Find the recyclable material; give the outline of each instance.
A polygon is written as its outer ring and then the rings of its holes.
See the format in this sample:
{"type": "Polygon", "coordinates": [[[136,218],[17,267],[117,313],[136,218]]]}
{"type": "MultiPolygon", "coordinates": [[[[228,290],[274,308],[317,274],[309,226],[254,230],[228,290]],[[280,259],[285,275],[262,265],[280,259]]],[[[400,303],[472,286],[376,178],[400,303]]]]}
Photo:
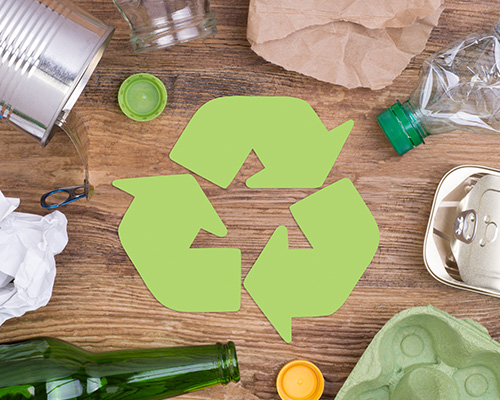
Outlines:
{"type": "Polygon", "coordinates": [[[138,121],[149,121],[155,118],[161,114],[166,106],[167,98],[167,92],[165,87],[161,80],[151,74],[140,73],[128,77],[122,84],[119,90],[118,97],[119,105],[123,113],[133,120],[138,121]]]}
{"type": "Polygon", "coordinates": [[[319,400],[323,394],[324,386],[324,379],[322,374],[318,367],[309,361],[303,360],[295,360],[286,364],[279,372],[276,383],[278,394],[282,400],[319,400]]]}
{"type": "Polygon", "coordinates": [[[74,399],[102,399],[153,400],[169,398],[220,384],[225,385],[239,380],[239,370],[234,343],[219,344],[204,346],[115,351],[103,353],[89,353],[65,342],[49,338],[37,338],[20,342],[0,345],[0,399],[74,399]]]}
{"type": "Polygon", "coordinates": [[[498,84],[500,80],[500,64],[498,58],[500,50],[500,18],[490,33],[476,33],[451,43],[440,50],[425,61],[420,76],[419,82],[408,99],[404,103],[397,102],[377,116],[377,119],[385,134],[398,154],[402,155],[422,143],[426,136],[459,130],[481,133],[500,134],[500,88],[498,84]]]}
{"type": "Polygon", "coordinates": [[[443,0],[250,0],[247,35],[253,51],[267,60],[283,67],[321,80],[349,88],[366,87],[376,90],[390,85],[409,63],[412,58],[423,50],[432,30],[437,24],[443,8],[443,0]]]}
{"type": "Polygon", "coordinates": [[[67,0],[0,0],[0,77],[0,116],[36,139],[42,146],[46,145],[54,133],[56,125],[62,125],[80,95],[98,63],[115,29],[99,21],[67,0]]]}
{"type": "Polygon", "coordinates": [[[335,400],[366,400],[370,399],[399,400],[455,400],[496,399],[500,397],[500,390],[497,381],[500,371],[498,360],[500,356],[500,344],[492,339],[485,328],[478,323],[469,319],[460,320],[430,305],[429,306],[412,308],[395,315],[376,335],[355,367],[338,394],[335,400]]]}
{"type": "Polygon", "coordinates": [[[500,244],[497,240],[500,217],[498,213],[500,201],[500,171],[491,168],[465,165],[454,168],[443,177],[437,188],[430,216],[424,243],[424,261],[429,272],[439,281],[451,286],[500,297],[500,244]]]}
{"type": "Polygon", "coordinates": [[[210,10],[210,0],[113,0],[116,6],[131,28],[130,41],[135,52],[140,53],[147,52],[186,42],[208,37],[217,34],[216,22],[214,15],[210,10]]]}
{"type": "Polygon", "coordinates": [[[41,200],[41,206],[50,209],[55,208],[81,198],[91,198],[93,189],[88,180],[87,141],[80,129],[80,124],[74,124],[75,118],[70,112],[91,76],[111,39],[114,29],[99,21],[67,0],[0,0],[0,98],[0,121],[7,121],[37,140],[42,146],[46,145],[57,130],[61,128],[67,133],[79,154],[85,169],[85,176],[83,185],[66,187],[47,193],[41,200]],[[47,202],[47,197],[60,192],[67,192],[68,200],[53,204],[47,202]]]}
{"type": "Polygon", "coordinates": [[[20,203],[19,199],[5,197],[0,190],[0,325],[8,319],[21,316],[26,312],[35,310],[47,304],[51,296],[56,273],[56,266],[54,256],[62,252],[68,242],[66,217],[58,211],[45,216],[14,212],[20,203]]]}
{"type": "Polygon", "coordinates": [[[89,179],[88,154],[89,149],[88,130],[84,120],[75,112],[69,114],[61,127],[70,139],[76,149],[84,169],[84,180],[83,184],[60,188],[46,193],[42,196],[40,202],[41,206],[47,209],[54,209],[71,203],[77,200],[84,198],[88,200],[93,196],[94,188],[89,179]],[[59,200],[53,201],[54,198],[59,200]],[[64,198],[64,193],[67,197],[64,198]],[[61,193],[63,198],[61,200],[61,193]]]}

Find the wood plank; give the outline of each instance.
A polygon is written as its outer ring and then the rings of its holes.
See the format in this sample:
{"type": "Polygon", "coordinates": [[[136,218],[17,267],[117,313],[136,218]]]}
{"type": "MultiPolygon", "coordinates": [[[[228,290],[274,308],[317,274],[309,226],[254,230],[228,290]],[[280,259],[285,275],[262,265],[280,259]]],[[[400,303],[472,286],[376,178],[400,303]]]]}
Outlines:
{"type": "MultiPolygon", "coordinates": [[[[217,399],[276,399],[275,378],[282,365],[296,357],[311,360],[321,368],[326,379],[325,400],[334,397],[377,331],[396,313],[409,307],[432,304],[461,318],[473,318],[487,327],[495,340],[500,340],[500,300],[447,287],[428,275],[422,260],[423,241],[434,192],[441,177],[450,169],[460,164],[478,164],[500,169],[500,138],[460,132],[429,138],[426,144],[402,157],[397,156],[376,124],[375,116],[397,99],[404,100],[415,86],[422,61],[441,46],[468,33],[490,28],[499,12],[497,1],[466,2],[450,0],[423,53],[417,56],[389,88],[377,91],[362,89],[348,90],[273,66],[252,52],[246,39],[248,0],[214,0],[213,9],[219,22],[217,36],[145,55],[134,55],[128,42],[128,27],[110,0],[75,0],[77,4],[116,28],[115,36],[75,108],[87,121],[90,133],[90,174],[97,191],[92,201],[76,203],[63,209],[69,221],[69,245],[57,259],[58,271],[52,299],[46,307],[5,323],[0,329],[0,341],[4,342],[44,335],[63,339],[90,351],[202,344],[233,340],[237,346],[242,378],[240,384],[186,395],[184,400],[217,399]],[[113,179],[187,172],[169,159],[168,155],[187,122],[199,107],[210,99],[228,95],[279,95],[300,97],[311,104],[329,130],[350,118],[356,124],[325,185],[347,176],[352,180],[376,218],[381,232],[380,247],[373,261],[345,305],[330,317],[297,319],[293,321],[293,342],[286,345],[242,287],[242,307],[238,313],[192,314],[174,312],[160,305],[150,294],[120,244],[116,230],[132,198],[111,186],[113,179]],[[128,119],[119,110],[116,97],[121,81],[137,71],[155,74],[165,83],[170,97],[165,112],[154,121],[139,124],[128,119]]],[[[193,246],[202,248],[228,246],[242,249],[243,279],[278,225],[288,226],[292,247],[309,247],[289,212],[288,207],[316,190],[254,190],[244,187],[245,180],[262,167],[253,154],[228,189],[223,190],[200,178],[196,178],[228,228],[228,236],[220,239],[201,231],[193,246]]],[[[22,198],[19,211],[42,214],[38,197],[52,188],[80,182],[83,174],[76,153],[65,136],[59,135],[44,149],[4,124],[0,124],[0,189],[8,196],[22,198]]]]}

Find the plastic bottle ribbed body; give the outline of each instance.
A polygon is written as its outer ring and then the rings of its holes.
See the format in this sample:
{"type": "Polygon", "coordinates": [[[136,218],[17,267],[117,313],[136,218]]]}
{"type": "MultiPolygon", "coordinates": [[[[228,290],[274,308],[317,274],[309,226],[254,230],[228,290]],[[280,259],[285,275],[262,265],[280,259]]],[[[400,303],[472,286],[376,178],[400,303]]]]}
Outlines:
{"type": "Polygon", "coordinates": [[[482,34],[474,34],[454,42],[443,48],[424,62],[419,83],[408,100],[415,112],[415,117],[428,134],[437,134],[457,130],[463,130],[481,133],[500,133],[500,37],[498,33],[499,29],[498,22],[492,33],[482,34]]]}

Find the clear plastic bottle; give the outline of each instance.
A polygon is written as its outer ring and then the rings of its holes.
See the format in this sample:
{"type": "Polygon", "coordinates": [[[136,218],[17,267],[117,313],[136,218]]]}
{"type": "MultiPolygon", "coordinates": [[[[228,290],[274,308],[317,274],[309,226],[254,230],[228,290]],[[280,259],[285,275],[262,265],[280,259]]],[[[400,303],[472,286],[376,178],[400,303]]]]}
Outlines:
{"type": "Polygon", "coordinates": [[[396,151],[401,155],[424,142],[424,138],[430,135],[460,130],[482,133],[500,133],[500,18],[491,34],[476,33],[456,41],[441,49],[425,61],[421,72],[419,83],[405,103],[397,102],[377,116],[377,120],[396,151]]]}

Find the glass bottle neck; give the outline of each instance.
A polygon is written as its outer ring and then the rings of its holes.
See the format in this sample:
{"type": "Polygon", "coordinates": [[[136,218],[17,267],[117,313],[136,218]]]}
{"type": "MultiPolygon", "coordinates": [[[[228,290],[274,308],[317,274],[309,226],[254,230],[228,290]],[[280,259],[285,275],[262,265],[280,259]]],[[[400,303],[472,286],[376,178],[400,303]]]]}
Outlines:
{"type": "Polygon", "coordinates": [[[235,347],[234,343],[228,341],[227,345],[219,343],[208,346],[182,347],[123,351],[104,353],[89,353],[89,359],[90,363],[86,365],[85,370],[89,376],[100,377],[105,377],[108,384],[113,383],[115,387],[120,387],[122,392],[134,387],[134,391],[144,392],[152,390],[152,386],[162,387],[164,391],[161,395],[168,397],[190,392],[220,384],[225,385],[232,381],[236,382],[240,379],[235,347]]]}
{"type": "Polygon", "coordinates": [[[235,346],[233,342],[229,342],[226,344],[217,343],[216,345],[218,349],[219,356],[220,370],[220,378],[222,384],[226,384],[232,381],[237,383],[240,379],[239,368],[237,359],[235,346]]]}

